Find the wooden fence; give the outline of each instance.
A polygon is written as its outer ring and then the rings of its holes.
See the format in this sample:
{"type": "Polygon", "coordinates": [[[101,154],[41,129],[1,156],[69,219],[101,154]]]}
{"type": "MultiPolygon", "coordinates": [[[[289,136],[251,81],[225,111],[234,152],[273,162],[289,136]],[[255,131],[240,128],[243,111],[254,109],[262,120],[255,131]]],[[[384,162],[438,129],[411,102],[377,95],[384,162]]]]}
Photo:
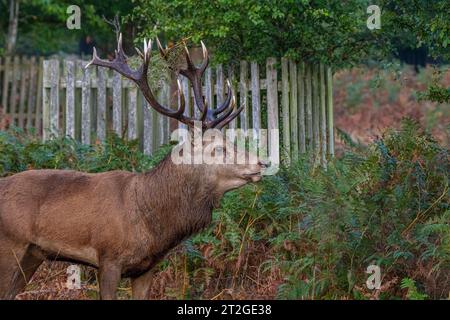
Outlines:
{"type": "MultiPolygon", "coordinates": [[[[225,81],[230,78],[239,106],[244,106],[244,111],[231,123],[229,127],[246,129],[255,128],[280,129],[280,153],[288,159],[295,159],[301,152],[314,151],[316,161],[326,164],[327,158],[334,155],[334,144],[332,74],[330,67],[295,62],[283,59],[268,58],[265,65],[243,61],[235,68],[219,65],[206,70],[203,86],[203,94],[209,106],[217,105],[225,99],[225,81]]],[[[43,64],[43,78],[37,76],[38,82],[42,82],[42,134],[45,139],[54,134],[64,134],[86,143],[92,143],[103,139],[108,131],[113,131],[122,136],[139,139],[142,150],[149,155],[160,145],[168,142],[170,134],[169,120],[148,107],[140,92],[130,81],[107,69],[94,67],[84,68],[86,62],[69,60],[45,60],[43,64]]],[[[35,100],[32,93],[22,99],[12,99],[6,110],[10,114],[14,114],[17,126],[33,125],[40,130],[41,108],[39,102],[41,92],[30,88],[28,92],[35,92],[35,100]],[[26,100],[32,104],[21,103],[26,100]]],[[[155,85],[159,88],[157,95],[161,105],[176,107],[177,99],[174,86],[166,81],[160,81],[155,85]]],[[[193,94],[186,79],[182,79],[182,87],[188,106],[186,113],[195,112],[193,94]]],[[[24,87],[34,88],[32,74],[40,74],[30,70],[20,73],[25,74],[24,87]]],[[[11,91],[15,93],[19,82],[22,89],[21,77],[14,77],[11,91]]],[[[18,66],[14,63],[13,70],[27,70],[18,66]]],[[[8,87],[8,80],[3,82],[3,87],[8,87]]]]}
{"type": "Polygon", "coordinates": [[[0,59],[0,106],[12,125],[23,128],[36,128],[40,133],[42,129],[42,99],[43,61],[43,57],[23,57],[15,56],[13,57],[7,56],[0,59]]]}

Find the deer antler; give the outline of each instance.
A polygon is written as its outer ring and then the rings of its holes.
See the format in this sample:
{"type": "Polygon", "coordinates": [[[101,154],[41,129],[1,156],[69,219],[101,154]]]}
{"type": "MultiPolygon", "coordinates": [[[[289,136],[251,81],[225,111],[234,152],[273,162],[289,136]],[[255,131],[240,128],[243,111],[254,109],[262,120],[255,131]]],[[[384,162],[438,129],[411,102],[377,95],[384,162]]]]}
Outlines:
{"type": "MultiPolygon", "coordinates": [[[[115,52],[115,58],[111,61],[100,59],[97,54],[96,49],[93,50],[93,59],[85,66],[95,65],[112,69],[136,83],[148,103],[158,112],[162,114],[175,119],[191,127],[194,127],[194,121],[198,120],[202,122],[203,129],[216,128],[220,129],[234,119],[242,111],[243,107],[239,108],[235,110],[236,103],[232,92],[230,83],[227,80],[227,97],[220,107],[214,110],[208,109],[206,103],[203,98],[201,80],[209,61],[208,52],[202,41],[203,56],[204,58],[200,67],[196,68],[190,57],[187,47],[185,47],[186,55],[187,69],[180,69],[179,73],[188,78],[191,83],[193,88],[195,101],[201,113],[200,119],[192,118],[184,115],[185,105],[185,100],[181,88],[180,82],[177,80],[178,92],[180,96],[180,106],[178,110],[173,110],[163,106],[158,102],[149,86],[147,76],[151,55],[152,42],[144,40],[144,51],[135,48],[142,61],[142,65],[136,70],[131,69],[127,62],[128,58],[125,54],[122,47],[122,34],[120,34],[115,52]]],[[[163,49],[158,38],[157,43],[162,58],[167,59],[167,49],[163,49]]]]}
{"type": "MultiPolygon", "coordinates": [[[[205,129],[214,128],[221,129],[240,114],[239,113],[243,110],[243,106],[236,110],[235,98],[232,92],[230,81],[227,81],[227,97],[220,106],[215,109],[209,109],[204,99],[203,98],[201,81],[204,73],[209,63],[209,57],[207,48],[201,40],[203,60],[199,67],[195,66],[190,56],[188,48],[184,45],[187,69],[179,69],[179,73],[188,78],[192,85],[196,104],[201,113],[200,118],[205,129]]],[[[167,50],[162,47],[158,38],[156,38],[158,47],[161,55],[167,62],[167,50]]]]}
{"type": "Polygon", "coordinates": [[[136,48],[137,51],[142,60],[142,64],[136,71],[130,68],[127,62],[128,58],[123,51],[122,42],[122,34],[120,34],[115,52],[115,58],[111,61],[101,59],[98,57],[95,47],[93,50],[93,58],[86,66],[86,68],[92,65],[95,65],[109,68],[116,71],[125,77],[135,82],[141,91],[144,97],[155,110],[162,114],[175,119],[192,127],[194,119],[191,118],[184,115],[185,103],[179,82],[177,82],[178,86],[178,91],[180,95],[180,108],[175,111],[161,105],[157,100],[148,84],[147,74],[151,55],[151,50],[152,42],[144,40],[144,52],[142,52],[136,48]]]}

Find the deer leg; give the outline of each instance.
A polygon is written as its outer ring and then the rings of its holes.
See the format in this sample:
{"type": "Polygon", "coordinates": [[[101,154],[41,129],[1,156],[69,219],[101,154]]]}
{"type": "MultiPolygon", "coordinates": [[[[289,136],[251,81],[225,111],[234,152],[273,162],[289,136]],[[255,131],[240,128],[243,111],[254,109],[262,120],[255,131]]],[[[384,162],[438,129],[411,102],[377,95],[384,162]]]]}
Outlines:
{"type": "Polygon", "coordinates": [[[16,295],[22,291],[35,272],[42,262],[43,260],[34,256],[31,251],[31,246],[24,244],[19,244],[0,235],[0,299],[14,299],[16,295]]]}
{"type": "Polygon", "coordinates": [[[150,289],[152,285],[153,275],[154,274],[153,270],[150,270],[138,277],[132,279],[131,283],[132,285],[132,298],[136,300],[145,300],[149,299],[150,289]]]}
{"type": "Polygon", "coordinates": [[[100,299],[105,300],[113,300],[117,299],[116,294],[117,287],[121,278],[121,268],[117,264],[110,262],[104,262],[100,264],[99,271],[99,279],[100,295],[100,299]]]}
{"type": "Polygon", "coordinates": [[[11,294],[15,297],[18,293],[22,292],[36,271],[42,263],[44,259],[34,254],[34,245],[29,245],[20,263],[21,268],[20,273],[16,271],[16,276],[11,286],[11,294]]]}

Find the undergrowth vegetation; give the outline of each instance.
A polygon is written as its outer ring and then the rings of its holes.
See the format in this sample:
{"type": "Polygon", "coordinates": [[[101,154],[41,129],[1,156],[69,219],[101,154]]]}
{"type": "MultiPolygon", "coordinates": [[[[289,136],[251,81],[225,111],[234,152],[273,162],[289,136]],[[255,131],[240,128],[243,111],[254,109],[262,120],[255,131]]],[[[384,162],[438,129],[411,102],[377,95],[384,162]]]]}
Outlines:
{"type": "MultiPolygon", "coordinates": [[[[413,121],[404,120],[400,130],[390,130],[366,148],[349,148],[344,155],[329,162],[327,170],[313,166],[306,156],[274,176],[264,178],[262,182],[233,191],[225,196],[219,209],[214,212],[212,225],[205,231],[187,241],[176,249],[157,267],[152,294],[153,298],[268,298],[291,299],[426,299],[449,298],[450,282],[450,253],[449,150],[439,144],[413,121]],[[366,272],[368,265],[378,265],[381,270],[381,288],[373,290],[368,289],[366,281],[370,275],[366,272]]],[[[92,172],[120,169],[143,172],[155,165],[170,150],[170,146],[163,147],[152,159],[140,153],[136,142],[126,142],[112,135],[105,143],[87,147],[65,137],[44,143],[16,131],[0,132],[0,177],[32,168],[69,168],[92,172]]],[[[122,282],[124,291],[130,286],[127,282],[122,282]]]]}

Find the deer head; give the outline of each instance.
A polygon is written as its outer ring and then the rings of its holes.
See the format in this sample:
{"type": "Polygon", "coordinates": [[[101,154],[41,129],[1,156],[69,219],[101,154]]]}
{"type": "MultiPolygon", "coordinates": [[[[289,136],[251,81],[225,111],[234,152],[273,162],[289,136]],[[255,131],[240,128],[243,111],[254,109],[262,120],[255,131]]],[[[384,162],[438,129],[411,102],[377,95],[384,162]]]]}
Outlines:
{"type": "MultiPolygon", "coordinates": [[[[193,63],[186,45],[184,46],[185,52],[186,67],[178,69],[177,73],[187,78],[192,87],[197,108],[199,112],[197,118],[185,115],[185,99],[182,92],[179,79],[177,79],[178,91],[180,102],[178,110],[173,110],[166,106],[161,105],[157,100],[149,85],[147,77],[151,55],[152,41],[144,40],[144,47],[142,52],[139,48],[135,48],[143,62],[138,69],[132,69],[127,62],[128,58],[124,52],[122,45],[122,34],[119,34],[115,58],[111,61],[100,59],[94,47],[92,60],[86,66],[95,65],[112,69],[134,82],[141,91],[148,104],[158,112],[166,116],[174,119],[186,125],[192,132],[195,124],[200,122],[202,133],[214,128],[218,132],[231,121],[237,117],[243,109],[243,106],[236,108],[236,101],[229,82],[227,80],[227,95],[222,104],[213,109],[208,107],[202,93],[202,78],[209,62],[208,50],[202,41],[203,60],[198,67],[193,63]]],[[[218,180],[216,182],[224,192],[241,186],[249,182],[255,182],[260,180],[262,170],[266,165],[257,160],[241,164],[212,163],[194,164],[212,179],[218,180]]],[[[233,159],[237,159],[238,155],[236,146],[232,143],[226,142],[224,138],[220,151],[225,160],[230,152],[234,153],[233,159]]],[[[161,57],[167,61],[169,48],[164,49],[157,37],[156,41],[161,57]]],[[[202,147],[206,149],[211,142],[202,141],[202,147]]],[[[256,159],[245,151],[245,159],[256,159]]]]}

